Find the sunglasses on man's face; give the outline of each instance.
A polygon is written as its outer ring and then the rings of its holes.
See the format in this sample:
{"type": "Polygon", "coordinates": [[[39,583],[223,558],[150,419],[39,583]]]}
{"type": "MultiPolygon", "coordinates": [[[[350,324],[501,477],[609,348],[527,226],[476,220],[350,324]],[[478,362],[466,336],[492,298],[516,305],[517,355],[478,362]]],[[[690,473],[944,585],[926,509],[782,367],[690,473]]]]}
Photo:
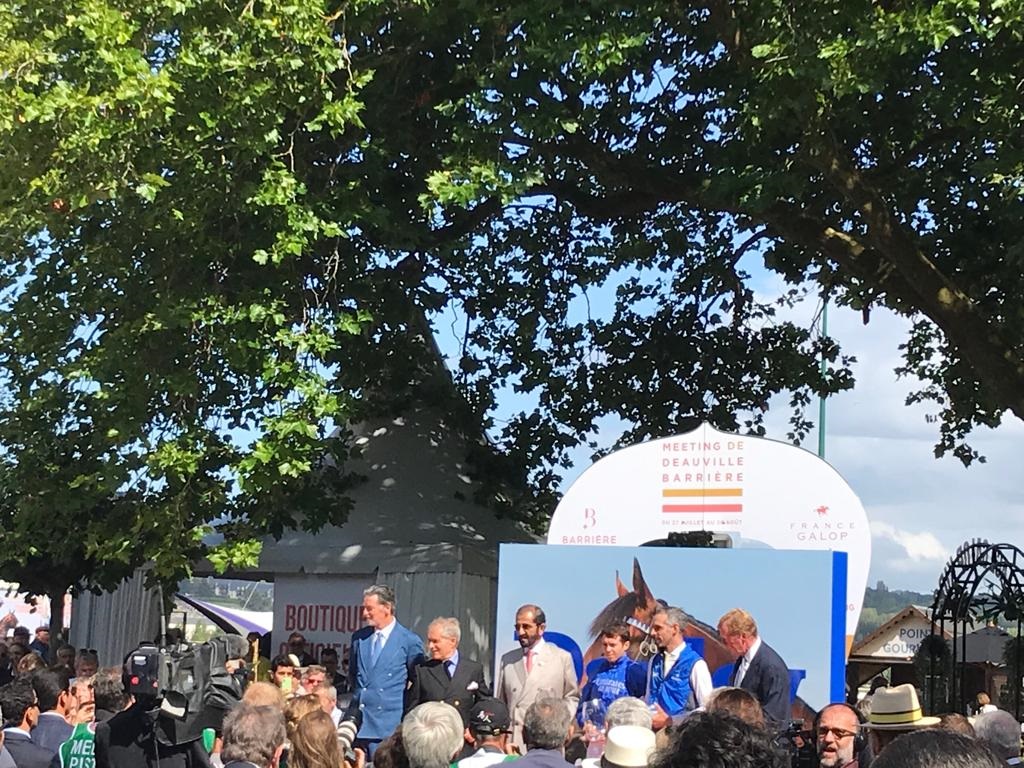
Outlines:
{"type": "Polygon", "coordinates": [[[819,740],[824,740],[826,736],[831,735],[837,740],[841,740],[852,737],[857,735],[856,732],[836,727],[819,726],[818,731],[818,736],[819,740]]]}

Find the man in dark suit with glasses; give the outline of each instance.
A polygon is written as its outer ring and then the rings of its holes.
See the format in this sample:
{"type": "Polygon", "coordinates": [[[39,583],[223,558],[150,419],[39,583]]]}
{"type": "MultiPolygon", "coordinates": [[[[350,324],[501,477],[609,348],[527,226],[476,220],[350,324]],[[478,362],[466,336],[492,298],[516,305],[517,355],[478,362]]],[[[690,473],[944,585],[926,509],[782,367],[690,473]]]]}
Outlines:
{"type": "Polygon", "coordinates": [[[3,714],[3,723],[4,745],[18,768],[48,768],[54,753],[36,744],[31,737],[31,732],[39,719],[39,709],[34,690],[30,682],[24,679],[17,679],[0,688],[0,710],[3,714]]]}

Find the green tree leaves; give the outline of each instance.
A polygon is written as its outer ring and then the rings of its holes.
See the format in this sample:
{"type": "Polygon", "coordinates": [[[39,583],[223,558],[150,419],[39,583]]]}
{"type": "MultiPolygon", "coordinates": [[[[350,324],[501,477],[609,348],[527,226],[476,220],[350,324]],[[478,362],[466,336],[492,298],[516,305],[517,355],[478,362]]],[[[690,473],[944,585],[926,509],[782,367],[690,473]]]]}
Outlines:
{"type": "MultiPolygon", "coordinates": [[[[500,447],[482,446],[472,462],[502,511],[541,526],[560,471],[580,444],[607,449],[594,431],[613,420],[631,441],[685,429],[704,419],[724,428],[760,431],[767,400],[787,392],[794,406],[793,437],[807,432],[802,410],[812,397],[852,386],[848,361],[833,343],[782,318],[788,304],[803,295],[826,295],[865,312],[880,304],[915,319],[902,370],[925,381],[917,398],[937,401],[944,418],[938,450],[976,458],[964,439],[972,427],[1024,412],[1021,286],[1020,3],[720,2],[684,7],[661,3],[454,2],[323,4],[194,0],[72,0],[61,7],[0,3],[0,253],[0,374],[6,387],[0,425],[12,515],[45,514],[82,524],[80,553],[95,565],[154,559],[161,576],[183,572],[214,524],[231,544],[217,557],[252,557],[240,542],[293,525],[344,520],[344,441],[329,436],[348,420],[415,407],[440,407],[475,441],[485,429],[500,447]],[[764,264],[796,287],[777,302],[759,294],[751,265],[764,264]],[[450,376],[431,336],[454,315],[459,346],[450,376]]],[[[30,537],[7,532],[9,557],[26,561],[30,537]]]]}
{"type": "MultiPolygon", "coordinates": [[[[357,122],[356,90],[368,80],[347,82],[345,42],[321,11],[310,6],[230,8],[219,3],[125,3],[84,0],[54,12],[6,7],[0,13],[0,30],[11,43],[0,56],[3,112],[13,117],[2,126],[8,164],[0,190],[1,237],[8,262],[0,329],[7,344],[1,359],[11,396],[0,419],[0,437],[9,461],[6,483],[28,541],[32,521],[58,517],[77,522],[76,558],[92,564],[67,583],[108,584],[129,566],[151,559],[160,578],[179,576],[204,549],[201,536],[215,520],[230,538],[233,523],[249,537],[292,517],[292,509],[249,516],[248,511],[306,478],[331,451],[328,433],[348,416],[347,401],[327,385],[343,337],[363,332],[372,316],[335,292],[340,259],[307,271],[310,252],[343,235],[352,221],[309,200],[297,169],[309,160],[302,154],[323,135],[343,130],[346,114],[357,122]],[[109,519],[98,511],[114,503],[137,514],[109,519]]],[[[23,559],[17,525],[5,530],[7,559],[23,559]]],[[[324,493],[324,504],[342,520],[345,512],[324,493]]],[[[316,473],[330,487],[330,470],[316,473]]]]}

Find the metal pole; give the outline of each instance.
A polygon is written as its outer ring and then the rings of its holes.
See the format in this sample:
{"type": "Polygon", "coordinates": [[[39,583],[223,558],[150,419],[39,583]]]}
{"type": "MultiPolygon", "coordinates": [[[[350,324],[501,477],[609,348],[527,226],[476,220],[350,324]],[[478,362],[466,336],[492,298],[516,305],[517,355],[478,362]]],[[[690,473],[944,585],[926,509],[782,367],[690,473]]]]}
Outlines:
{"type": "MultiPolygon", "coordinates": [[[[826,412],[826,399],[823,394],[819,399],[818,442],[818,457],[824,459],[825,457],[826,412]]],[[[824,298],[821,320],[821,335],[822,339],[828,339],[828,297],[824,298]]],[[[820,364],[820,373],[823,380],[827,372],[827,362],[823,349],[820,364]]]]}
{"type": "Polygon", "coordinates": [[[962,714],[966,714],[967,696],[967,670],[966,653],[967,627],[965,622],[964,630],[961,639],[960,669],[959,674],[959,698],[955,700],[957,708],[955,711],[962,714]]]}
{"type": "MultiPolygon", "coordinates": [[[[957,653],[957,645],[961,620],[956,618],[953,624],[953,634],[951,646],[951,664],[949,672],[949,677],[945,700],[942,703],[943,711],[948,711],[948,709],[957,699],[956,693],[957,679],[956,675],[957,653]]],[[[945,675],[945,669],[943,669],[943,675],[945,675]]]]}
{"type": "Polygon", "coordinates": [[[1017,626],[1017,635],[1013,639],[1013,687],[1012,689],[1014,697],[1014,713],[1015,719],[1020,720],[1021,710],[1021,679],[1020,658],[1022,650],[1021,642],[1022,620],[1018,613],[1017,626]]]}

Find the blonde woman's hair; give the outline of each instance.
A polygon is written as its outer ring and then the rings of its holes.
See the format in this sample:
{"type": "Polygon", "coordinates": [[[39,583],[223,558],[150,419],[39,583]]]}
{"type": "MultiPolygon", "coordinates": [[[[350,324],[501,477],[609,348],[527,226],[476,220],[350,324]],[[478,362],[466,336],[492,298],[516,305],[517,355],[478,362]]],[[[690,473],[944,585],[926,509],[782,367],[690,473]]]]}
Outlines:
{"type": "Polygon", "coordinates": [[[322,709],[305,715],[299,719],[292,732],[288,761],[289,768],[337,768],[342,765],[342,755],[338,744],[337,733],[331,717],[322,711],[322,709]]]}
{"type": "Polygon", "coordinates": [[[285,707],[285,714],[287,733],[289,741],[293,739],[297,725],[302,718],[307,715],[318,711],[322,712],[319,695],[311,694],[301,696],[297,696],[289,700],[285,707]]]}

